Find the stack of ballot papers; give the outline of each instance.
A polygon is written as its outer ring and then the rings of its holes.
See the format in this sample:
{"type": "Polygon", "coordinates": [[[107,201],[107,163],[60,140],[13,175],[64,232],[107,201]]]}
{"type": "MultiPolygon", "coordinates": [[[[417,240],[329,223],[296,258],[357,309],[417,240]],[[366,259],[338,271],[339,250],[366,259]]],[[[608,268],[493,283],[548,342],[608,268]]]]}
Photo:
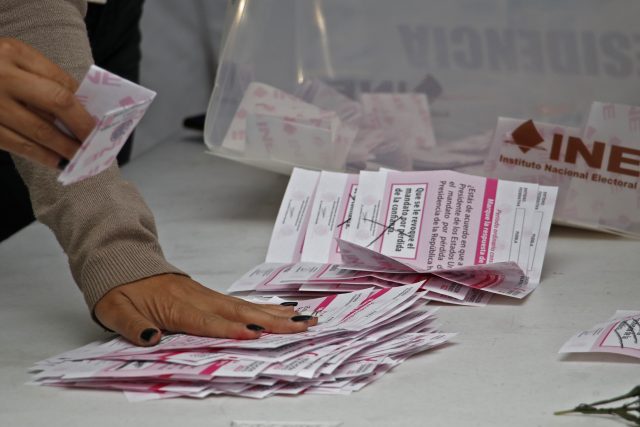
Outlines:
{"type": "Polygon", "coordinates": [[[555,187],[486,178],[447,171],[400,172],[390,170],[362,171],[359,175],[294,169],[276,220],[265,262],[252,269],[233,284],[229,290],[232,295],[306,297],[324,293],[351,292],[370,287],[386,289],[415,284],[427,292],[425,299],[452,304],[483,306],[495,293],[521,299],[534,290],[539,282],[557,193],[555,187]]]}
{"type": "MultiPolygon", "coordinates": [[[[259,398],[275,395],[318,394],[347,394],[361,389],[413,355],[441,345],[451,339],[455,334],[440,332],[435,321],[436,309],[426,309],[424,305],[425,292],[420,290],[420,285],[381,289],[370,288],[348,293],[303,301],[298,307],[298,313],[317,316],[320,322],[302,334],[264,334],[257,340],[216,339],[177,334],[164,336],[159,344],[153,347],[137,347],[120,338],[105,342],[96,342],[38,363],[32,369],[34,385],[125,391],[129,400],[138,401],[174,397],[203,398],[212,395],[230,395],[259,398]]],[[[283,301],[275,296],[268,303],[278,303],[283,301]]]]}
{"type": "Polygon", "coordinates": [[[295,169],[287,188],[273,230],[265,263],[257,266],[232,285],[230,291],[257,302],[279,304],[283,297],[296,297],[298,313],[317,316],[320,322],[304,333],[285,335],[266,333],[257,340],[216,339],[176,334],[164,336],[156,347],[137,347],[120,338],[92,344],[40,362],[32,370],[34,384],[60,387],[121,390],[133,401],[175,397],[201,398],[219,394],[261,398],[273,395],[318,394],[347,394],[362,388],[411,356],[443,344],[455,335],[440,331],[435,320],[436,309],[427,308],[426,302],[433,301],[464,305],[485,305],[495,293],[521,299],[533,291],[539,282],[556,196],[556,187],[491,179],[447,171],[416,172],[364,171],[358,175],[295,169]]]}

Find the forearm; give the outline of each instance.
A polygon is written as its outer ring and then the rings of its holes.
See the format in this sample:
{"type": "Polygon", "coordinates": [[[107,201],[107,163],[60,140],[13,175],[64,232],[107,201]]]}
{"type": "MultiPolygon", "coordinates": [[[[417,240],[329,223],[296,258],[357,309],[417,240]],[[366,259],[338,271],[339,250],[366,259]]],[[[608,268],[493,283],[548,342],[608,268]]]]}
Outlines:
{"type": "MultiPolygon", "coordinates": [[[[116,165],[103,173],[73,185],[63,187],[56,180],[57,172],[14,156],[14,161],[29,190],[36,218],[51,228],[67,255],[73,276],[83,293],[90,308],[108,291],[116,286],[159,274],[179,271],[165,261],[157,239],[153,216],[134,187],[122,179],[116,165]]],[[[83,0],[4,0],[0,6],[0,30],[3,37],[16,38],[34,47],[77,79],[81,79],[92,62],[83,16],[86,6],[83,0]]]]}

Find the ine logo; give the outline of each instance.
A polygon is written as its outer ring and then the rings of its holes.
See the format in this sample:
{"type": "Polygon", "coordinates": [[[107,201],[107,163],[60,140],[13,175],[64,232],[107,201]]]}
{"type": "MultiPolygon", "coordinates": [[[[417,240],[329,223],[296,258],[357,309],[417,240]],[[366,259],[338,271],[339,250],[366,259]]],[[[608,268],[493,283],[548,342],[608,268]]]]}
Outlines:
{"type": "Polygon", "coordinates": [[[544,138],[540,134],[536,128],[532,120],[528,120],[512,132],[513,142],[507,140],[506,142],[515,144],[523,153],[527,153],[529,150],[533,149],[546,150],[538,145],[544,142],[544,138]]]}
{"type": "MultiPolygon", "coordinates": [[[[575,165],[581,161],[589,168],[605,170],[612,173],[621,174],[637,178],[640,177],[640,150],[628,147],[612,144],[607,144],[601,141],[594,141],[590,144],[585,144],[581,138],[570,136],[566,137],[559,133],[554,133],[546,157],[551,161],[575,165]]],[[[512,133],[513,141],[504,141],[506,143],[515,145],[525,154],[533,149],[547,151],[542,145],[545,141],[530,119],[516,128],[512,133]]],[[[537,170],[543,166],[538,165],[537,170]]]]}

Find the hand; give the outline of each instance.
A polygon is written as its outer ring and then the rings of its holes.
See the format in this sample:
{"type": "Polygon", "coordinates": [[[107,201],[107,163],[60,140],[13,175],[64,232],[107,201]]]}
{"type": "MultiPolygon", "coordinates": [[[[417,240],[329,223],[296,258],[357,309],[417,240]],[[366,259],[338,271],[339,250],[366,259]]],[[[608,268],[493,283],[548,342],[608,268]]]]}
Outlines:
{"type": "Polygon", "coordinates": [[[187,277],[173,274],[163,274],[116,287],[103,296],[96,305],[94,313],[99,322],[123,336],[136,345],[148,346],[157,344],[161,337],[161,330],[186,333],[201,336],[240,339],[254,339],[259,337],[262,331],[276,333],[291,333],[307,331],[308,327],[317,324],[317,319],[306,316],[297,316],[294,307],[287,306],[255,304],[213,291],[187,277]]]}
{"type": "Polygon", "coordinates": [[[0,148],[43,165],[56,168],[63,159],[71,160],[83,140],[91,133],[95,124],[94,120],[74,95],[79,84],[69,75],[33,48],[15,39],[0,38],[0,148]],[[70,137],[56,127],[53,123],[55,119],[59,119],[77,139],[70,137]]]}

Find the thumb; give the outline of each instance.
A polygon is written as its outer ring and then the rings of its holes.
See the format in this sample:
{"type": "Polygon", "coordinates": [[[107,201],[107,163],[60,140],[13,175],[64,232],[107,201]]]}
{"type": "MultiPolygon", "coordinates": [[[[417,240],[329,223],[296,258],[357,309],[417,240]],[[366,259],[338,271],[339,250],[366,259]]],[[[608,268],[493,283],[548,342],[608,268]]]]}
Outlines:
{"type": "Polygon", "coordinates": [[[128,298],[118,292],[113,295],[107,295],[95,305],[95,316],[103,325],[119,334],[136,345],[141,346],[152,346],[157,344],[160,340],[162,334],[159,328],[141,314],[128,298]]]}

